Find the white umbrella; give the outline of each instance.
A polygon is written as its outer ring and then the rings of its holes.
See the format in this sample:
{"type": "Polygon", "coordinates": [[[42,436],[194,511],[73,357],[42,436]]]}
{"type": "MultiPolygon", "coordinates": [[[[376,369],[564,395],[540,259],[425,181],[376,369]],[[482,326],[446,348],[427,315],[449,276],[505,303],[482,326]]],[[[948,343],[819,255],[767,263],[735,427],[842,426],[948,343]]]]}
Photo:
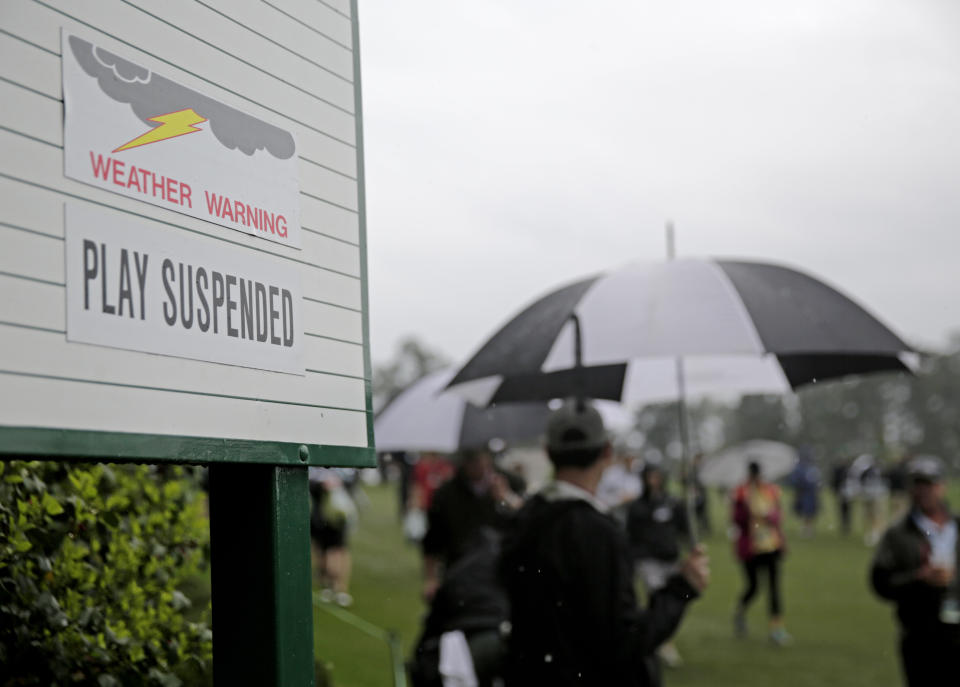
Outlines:
{"type": "Polygon", "coordinates": [[[793,447],[781,442],[765,440],[750,440],[723,450],[708,458],[704,463],[699,474],[701,482],[706,485],[731,488],[747,479],[747,467],[752,461],[760,464],[762,477],[768,481],[773,481],[790,473],[797,463],[797,452],[793,447]]]}
{"type": "MultiPolygon", "coordinates": [[[[374,431],[377,450],[381,452],[409,451],[453,453],[461,449],[488,446],[491,440],[500,440],[508,445],[516,443],[537,443],[544,432],[551,406],[543,402],[508,403],[489,408],[482,408],[471,405],[457,394],[443,391],[454,374],[454,369],[446,369],[426,375],[406,388],[378,414],[374,421],[374,431]]],[[[620,404],[602,400],[596,404],[608,429],[613,433],[628,432],[632,425],[632,414],[620,404]]]]}

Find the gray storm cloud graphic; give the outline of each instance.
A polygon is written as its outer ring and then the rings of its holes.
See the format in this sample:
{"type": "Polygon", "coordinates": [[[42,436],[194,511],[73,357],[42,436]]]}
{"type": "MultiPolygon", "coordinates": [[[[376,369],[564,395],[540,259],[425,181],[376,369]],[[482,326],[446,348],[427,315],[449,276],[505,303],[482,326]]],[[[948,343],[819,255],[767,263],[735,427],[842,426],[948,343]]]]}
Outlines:
{"type": "Polygon", "coordinates": [[[261,148],[279,159],[289,159],[295,152],[295,141],[290,133],[178,84],[76,36],[69,36],[69,43],[78,63],[89,76],[96,78],[102,91],[115,101],[129,104],[137,117],[150,127],[155,127],[157,123],[149,121],[152,117],[189,108],[208,120],[209,129],[220,143],[229,149],[252,155],[261,148]]]}

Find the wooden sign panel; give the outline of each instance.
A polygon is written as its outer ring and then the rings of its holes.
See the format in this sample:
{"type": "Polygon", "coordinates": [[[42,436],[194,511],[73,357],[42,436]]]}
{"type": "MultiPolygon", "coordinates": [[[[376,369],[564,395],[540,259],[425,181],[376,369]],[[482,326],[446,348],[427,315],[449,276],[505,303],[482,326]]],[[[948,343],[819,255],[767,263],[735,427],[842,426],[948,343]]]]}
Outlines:
{"type": "Polygon", "coordinates": [[[356,15],[349,0],[208,1],[9,0],[0,11],[0,243],[0,454],[124,459],[370,465],[373,457],[367,303],[362,141],[356,15]]]}

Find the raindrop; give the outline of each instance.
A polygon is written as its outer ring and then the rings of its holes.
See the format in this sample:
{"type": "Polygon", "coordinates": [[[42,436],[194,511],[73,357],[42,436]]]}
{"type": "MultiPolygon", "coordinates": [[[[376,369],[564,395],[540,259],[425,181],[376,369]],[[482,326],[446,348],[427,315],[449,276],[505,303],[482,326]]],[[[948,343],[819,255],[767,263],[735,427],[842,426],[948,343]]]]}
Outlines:
{"type": "Polygon", "coordinates": [[[552,661],[552,655],[550,654],[546,654],[544,657],[544,661],[547,663],[551,663],[552,661]]]}

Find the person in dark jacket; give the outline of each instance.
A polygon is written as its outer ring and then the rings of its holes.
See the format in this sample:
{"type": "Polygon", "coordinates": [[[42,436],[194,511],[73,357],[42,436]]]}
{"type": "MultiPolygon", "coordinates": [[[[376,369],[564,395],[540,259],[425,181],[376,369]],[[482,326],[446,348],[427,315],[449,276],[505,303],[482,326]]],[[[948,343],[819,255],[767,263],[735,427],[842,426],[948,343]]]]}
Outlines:
{"type": "Polygon", "coordinates": [[[509,616],[509,607],[505,591],[500,584],[497,571],[500,551],[501,535],[495,530],[485,527],[477,533],[475,546],[461,557],[448,570],[430,605],[421,636],[415,648],[411,668],[411,680],[414,687],[443,687],[443,678],[440,672],[443,634],[459,631],[464,634],[471,657],[473,669],[479,687],[490,687],[501,674],[503,658],[506,651],[502,631],[509,616]]]}
{"type": "Polygon", "coordinates": [[[646,608],[640,608],[635,597],[630,551],[624,531],[595,498],[597,485],[612,456],[600,413],[586,401],[578,400],[568,402],[550,416],[547,431],[547,453],[555,468],[555,480],[526,503],[505,536],[499,571],[510,602],[512,629],[508,643],[506,682],[508,687],[587,685],[609,687],[639,687],[660,685],[659,668],[654,651],[677,630],[687,604],[704,589],[710,577],[706,557],[698,548],[651,598],[646,608]]]}
{"type": "MultiPolygon", "coordinates": [[[[684,504],[671,496],[667,491],[664,473],[658,465],[649,462],[643,469],[642,478],[643,489],[640,497],[629,504],[627,511],[626,524],[632,557],[648,598],[664,587],[670,577],[678,568],[682,547],[690,547],[690,530],[684,504]]],[[[667,666],[675,667],[681,664],[681,657],[672,642],[668,641],[659,648],[658,653],[667,666]]]]}
{"type": "Polygon", "coordinates": [[[507,478],[494,469],[492,457],[488,451],[470,450],[462,453],[454,476],[435,491],[427,514],[427,530],[422,541],[424,582],[423,597],[429,603],[442,581],[444,568],[448,568],[477,544],[477,534],[484,526],[502,530],[512,515],[521,504],[521,500],[511,488],[507,478]]]}
{"type": "Polygon", "coordinates": [[[900,653],[905,682],[910,687],[946,684],[956,676],[960,651],[960,611],[956,573],[960,556],[958,538],[959,520],[950,513],[944,499],[943,468],[937,458],[915,458],[909,465],[911,504],[909,513],[885,532],[877,548],[871,570],[871,583],[878,596],[894,602],[900,627],[900,653]]]}

